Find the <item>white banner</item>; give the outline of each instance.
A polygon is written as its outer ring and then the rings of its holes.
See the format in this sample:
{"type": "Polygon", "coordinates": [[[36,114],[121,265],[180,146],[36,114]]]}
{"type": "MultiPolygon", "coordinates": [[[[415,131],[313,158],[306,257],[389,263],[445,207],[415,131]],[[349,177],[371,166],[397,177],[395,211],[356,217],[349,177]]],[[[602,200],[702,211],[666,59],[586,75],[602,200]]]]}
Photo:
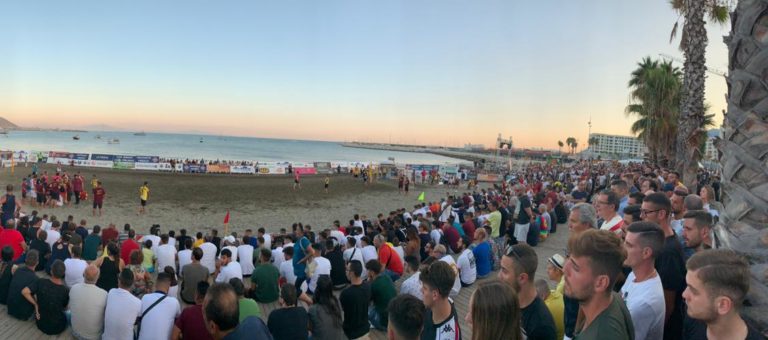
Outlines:
{"type": "Polygon", "coordinates": [[[171,167],[170,163],[135,163],[133,167],[137,170],[162,171],[172,171],[173,168],[171,167]]]}
{"type": "Polygon", "coordinates": [[[253,166],[230,166],[230,173],[237,174],[255,174],[257,169],[253,166]]]}
{"type": "Polygon", "coordinates": [[[286,168],[276,165],[260,165],[258,171],[259,174],[285,174],[286,172],[286,168]]]}
{"type": "Polygon", "coordinates": [[[50,157],[47,159],[47,163],[50,164],[56,164],[69,165],[71,160],[72,159],[66,158],[58,158],[50,157]]]}
{"type": "Polygon", "coordinates": [[[75,160],[75,166],[91,167],[104,168],[111,168],[115,165],[113,161],[93,160],[75,160]]]}

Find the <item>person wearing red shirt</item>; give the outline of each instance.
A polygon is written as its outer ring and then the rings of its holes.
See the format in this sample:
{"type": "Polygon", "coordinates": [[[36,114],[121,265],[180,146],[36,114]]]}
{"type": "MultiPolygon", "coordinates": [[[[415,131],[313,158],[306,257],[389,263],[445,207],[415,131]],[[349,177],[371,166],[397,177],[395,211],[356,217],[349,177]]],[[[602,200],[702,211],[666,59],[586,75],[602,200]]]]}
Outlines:
{"type": "Polygon", "coordinates": [[[116,226],[112,223],[110,223],[108,227],[102,230],[102,236],[101,234],[102,242],[102,246],[106,249],[107,244],[111,241],[116,241],[119,235],[119,233],[116,228],[116,226]]]}
{"type": "Polygon", "coordinates": [[[475,224],[473,220],[474,218],[474,214],[470,212],[466,212],[464,216],[465,221],[462,227],[463,230],[465,235],[469,237],[471,241],[474,241],[474,235],[476,228],[475,224]]]}
{"type": "Polygon", "coordinates": [[[122,250],[120,255],[122,259],[123,259],[125,263],[130,263],[130,255],[133,250],[140,250],[139,244],[135,240],[135,232],[132,228],[128,233],[128,239],[122,242],[120,249],[122,250]]]}
{"type": "Polygon", "coordinates": [[[75,198],[75,204],[79,206],[81,192],[83,192],[83,181],[82,177],[78,174],[75,174],[72,184],[73,189],[75,198]]]}
{"type": "Polygon", "coordinates": [[[386,239],[384,235],[380,234],[375,236],[374,241],[374,246],[377,247],[379,260],[384,268],[385,269],[384,273],[391,278],[393,282],[400,278],[403,273],[403,264],[398,254],[386,243],[386,239]]]}
{"type": "Polygon", "coordinates": [[[93,191],[94,198],[93,203],[93,216],[96,216],[96,209],[98,208],[99,217],[102,213],[103,202],[106,195],[106,192],[102,186],[101,181],[97,181],[97,184],[93,191]]]}
{"type": "Polygon", "coordinates": [[[460,236],[457,229],[448,223],[444,223],[442,227],[443,235],[446,239],[449,246],[454,253],[459,253],[458,243],[460,236]]]}
{"type": "Polygon", "coordinates": [[[16,261],[22,254],[26,250],[27,246],[21,233],[15,229],[15,221],[9,220],[6,225],[5,229],[0,233],[0,249],[6,246],[10,246],[14,250],[13,260],[16,261]]]}

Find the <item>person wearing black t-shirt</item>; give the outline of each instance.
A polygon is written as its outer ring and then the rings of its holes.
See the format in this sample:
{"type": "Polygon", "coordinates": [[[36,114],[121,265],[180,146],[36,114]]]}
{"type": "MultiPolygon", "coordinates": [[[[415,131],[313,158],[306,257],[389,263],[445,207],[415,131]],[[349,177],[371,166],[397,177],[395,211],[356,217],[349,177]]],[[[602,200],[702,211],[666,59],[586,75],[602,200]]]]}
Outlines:
{"type": "Polygon", "coordinates": [[[456,278],[456,273],[448,263],[443,261],[436,261],[420,272],[419,280],[422,282],[423,302],[427,309],[424,321],[424,327],[421,336],[421,340],[438,340],[461,339],[461,330],[455,307],[448,298],[456,278]]]}
{"type": "Polygon", "coordinates": [[[546,305],[538,296],[533,282],[538,263],[538,258],[533,248],[525,244],[516,244],[503,256],[500,262],[501,266],[498,276],[500,280],[510,285],[517,292],[522,315],[522,326],[529,340],[554,340],[556,336],[556,330],[554,320],[546,305]]]}
{"type": "Polygon", "coordinates": [[[687,313],[691,318],[703,321],[706,325],[706,331],[700,339],[706,339],[710,337],[714,339],[750,340],[765,339],[763,335],[745,323],[740,314],[742,303],[749,289],[751,278],[748,261],[731,250],[719,249],[712,249],[698,252],[687,261],[686,289],[683,294],[687,307],[687,313]]]}
{"type": "Polygon", "coordinates": [[[304,339],[308,339],[308,325],[309,321],[307,311],[302,307],[297,306],[296,287],[289,283],[282,286],[279,303],[282,308],[272,311],[269,316],[267,324],[270,332],[275,340],[283,340],[304,339]]]}
{"type": "Polygon", "coordinates": [[[326,240],[326,250],[322,256],[330,261],[331,267],[330,277],[332,280],[334,289],[341,289],[347,286],[348,281],[346,275],[346,267],[342,252],[338,245],[336,245],[333,239],[326,240]]]}
{"type": "Polygon", "coordinates": [[[527,195],[523,186],[517,186],[515,190],[518,196],[518,200],[519,210],[514,229],[514,236],[519,243],[527,243],[531,220],[534,216],[531,203],[527,195]]]}
{"type": "Polygon", "coordinates": [[[57,260],[51,265],[51,279],[38,279],[22,290],[22,295],[34,308],[37,328],[47,335],[54,335],[62,333],[67,327],[67,319],[64,312],[69,302],[69,290],[64,284],[63,280],[65,273],[65,267],[63,261],[57,260]]]}
{"type": "Polygon", "coordinates": [[[361,276],[363,267],[361,262],[357,260],[352,260],[347,265],[346,275],[350,282],[349,286],[341,292],[339,299],[341,304],[344,315],[343,328],[346,336],[351,339],[356,339],[365,336],[370,331],[370,324],[368,318],[368,307],[371,294],[369,284],[364,284],[361,276]]]}
{"type": "Polygon", "coordinates": [[[39,260],[37,265],[34,271],[41,271],[47,267],[47,262],[51,252],[51,246],[47,243],[45,241],[47,237],[47,233],[45,230],[41,230],[38,234],[38,238],[31,241],[30,244],[30,249],[38,250],[39,256],[39,260]]]}
{"type": "Polygon", "coordinates": [[[683,332],[683,303],[682,294],[686,287],[686,267],[682,247],[670,223],[671,203],[668,197],[662,193],[653,193],[644,198],[641,208],[641,217],[644,221],[653,222],[661,226],[665,236],[664,246],[655,261],[655,267],[662,282],[666,305],[664,335],[665,340],[681,339],[683,332]]]}
{"type": "Polygon", "coordinates": [[[22,294],[22,290],[39,279],[34,271],[39,259],[39,253],[35,250],[30,250],[27,254],[24,262],[25,266],[16,269],[11,280],[8,291],[7,304],[7,310],[9,315],[21,320],[28,320],[34,314],[34,307],[26,300],[22,294]]]}

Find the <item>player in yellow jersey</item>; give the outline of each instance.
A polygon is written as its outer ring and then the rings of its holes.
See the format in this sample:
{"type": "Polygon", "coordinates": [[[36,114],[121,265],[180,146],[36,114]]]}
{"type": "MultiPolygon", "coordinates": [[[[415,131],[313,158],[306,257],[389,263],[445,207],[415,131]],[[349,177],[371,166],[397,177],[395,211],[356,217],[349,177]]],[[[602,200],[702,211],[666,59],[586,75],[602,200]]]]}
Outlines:
{"type": "Polygon", "coordinates": [[[150,190],[148,186],[148,182],[145,181],[143,185],[139,188],[140,204],[139,211],[139,215],[147,213],[146,212],[146,205],[147,203],[150,190]]]}

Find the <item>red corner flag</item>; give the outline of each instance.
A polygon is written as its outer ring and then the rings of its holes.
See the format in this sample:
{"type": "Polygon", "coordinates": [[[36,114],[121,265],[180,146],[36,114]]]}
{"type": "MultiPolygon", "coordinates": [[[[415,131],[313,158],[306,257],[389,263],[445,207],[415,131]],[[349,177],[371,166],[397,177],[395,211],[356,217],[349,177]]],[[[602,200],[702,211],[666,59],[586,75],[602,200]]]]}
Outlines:
{"type": "Polygon", "coordinates": [[[229,223],[230,217],[230,213],[228,210],[225,216],[223,224],[224,223],[225,225],[229,223]]]}

